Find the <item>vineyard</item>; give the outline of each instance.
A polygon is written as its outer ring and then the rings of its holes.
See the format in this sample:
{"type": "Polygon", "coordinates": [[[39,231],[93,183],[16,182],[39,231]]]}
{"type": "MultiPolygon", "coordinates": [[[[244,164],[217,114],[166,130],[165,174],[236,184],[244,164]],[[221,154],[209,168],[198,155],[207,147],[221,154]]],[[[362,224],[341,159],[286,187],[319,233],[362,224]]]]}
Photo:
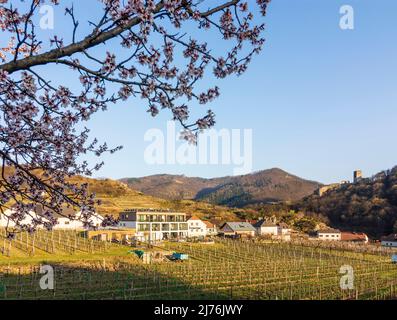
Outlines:
{"type": "MultiPolygon", "coordinates": [[[[122,248],[124,254],[117,256],[109,256],[99,259],[50,262],[45,262],[54,268],[54,290],[42,290],[39,285],[40,277],[40,264],[21,265],[15,264],[0,264],[0,299],[195,299],[361,299],[395,299],[397,287],[397,266],[390,263],[390,256],[320,247],[283,243],[256,243],[227,240],[219,240],[214,244],[182,243],[167,243],[161,248],[152,248],[166,252],[183,252],[189,255],[189,260],[184,262],[167,261],[158,263],[145,264],[134,254],[128,254],[131,248],[122,248]],[[342,275],[339,270],[343,266],[352,266],[354,273],[354,289],[341,289],[340,282],[342,275]]],[[[41,250],[47,249],[45,243],[52,243],[50,250],[67,250],[71,247],[89,251],[94,247],[80,239],[76,240],[70,234],[68,241],[59,241],[60,234],[46,235],[47,242],[37,234],[35,244],[40,242],[41,250]]],[[[22,237],[18,241],[23,244],[26,240],[22,237]]]]}
{"type": "Polygon", "coordinates": [[[18,256],[32,256],[45,253],[52,255],[53,254],[73,254],[81,252],[87,253],[106,252],[109,245],[105,242],[94,241],[80,237],[77,231],[57,230],[51,231],[39,230],[32,234],[25,232],[17,233],[15,238],[12,240],[7,239],[5,229],[0,229],[0,253],[5,256],[9,257],[18,256]]]}

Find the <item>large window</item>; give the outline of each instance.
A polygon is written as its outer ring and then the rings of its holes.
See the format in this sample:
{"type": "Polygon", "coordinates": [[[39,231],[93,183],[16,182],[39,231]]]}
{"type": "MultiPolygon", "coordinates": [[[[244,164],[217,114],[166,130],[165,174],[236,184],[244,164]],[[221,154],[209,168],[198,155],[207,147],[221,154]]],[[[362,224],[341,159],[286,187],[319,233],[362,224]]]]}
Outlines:
{"type": "Polygon", "coordinates": [[[179,226],[179,230],[188,230],[188,224],[186,223],[180,223],[179,226]]]}
{"type": "Polygon", "coordinates": [[[148,224],[138,224],[138,231],[150,231],[150,225],[148,224]]]}
{"type": "Polygon", "coordinates": [[[162,231],[169,231],[169,224],[162,224],[162,231]]]}

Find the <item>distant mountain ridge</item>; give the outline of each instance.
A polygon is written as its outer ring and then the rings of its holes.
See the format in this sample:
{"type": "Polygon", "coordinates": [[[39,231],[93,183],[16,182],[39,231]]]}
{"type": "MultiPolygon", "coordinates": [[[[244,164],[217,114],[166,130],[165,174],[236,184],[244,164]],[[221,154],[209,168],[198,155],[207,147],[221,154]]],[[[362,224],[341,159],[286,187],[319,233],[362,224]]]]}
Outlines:
{"type": "Polygon", "coordinates": [[[237,207],[242,207],[249,204],[258,203],[265,203],[283,201],[295,201],[300,199],[313,193],[321,184],[317,182],[306,180],[291,174],[278,168],[264,170],[241,176],[231,176],[208,179],[196,177],[188,177],[181,175],[169,175],[165,174],[149,176],[140,178],[125,178],[120,180],[131,188],[142,192],[146,194],[169,200],[177,200],[188,199],[204,201],[215,204],[237,207]]]}

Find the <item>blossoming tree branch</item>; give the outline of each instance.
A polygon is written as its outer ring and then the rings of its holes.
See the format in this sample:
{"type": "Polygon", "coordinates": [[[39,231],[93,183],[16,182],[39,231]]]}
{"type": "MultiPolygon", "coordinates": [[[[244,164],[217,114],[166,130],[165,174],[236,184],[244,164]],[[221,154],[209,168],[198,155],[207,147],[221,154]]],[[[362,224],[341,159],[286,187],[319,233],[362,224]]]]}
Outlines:
{"type": "MultiPolygon", "coordinates": [[[[264,43],[264,24],[255,24],[254,12],[264,16],[270,0],[247,1],[235,0],[88,0],[91,6],[101,7],[101,13],[95,21],[85,19],[85,12],[78,12],[72,0],[0,0],[0,28],[2,33],[0,41],[0,153],[1,160],[0,210],[15,227],[9,234],[11,238],[16,230],[33,232],[40,227],[51,229],[57,222],[54,213],[61,214],[64,207],[72,207],[81,210],[80,218],[87,227],[92,227],[90,220],[98,203],[94,194],[90,194],[87,184],[72,183],[70,178],[77,175],[89,176],[104,164],[100,161],[90,166],[87,162],[79,160],[82,155],[92,153],[99,157],[104,153],[117,151],[120,147],[112,148],[88,137],[89,129],[79,129],[95,112],[106,109],[113,104],[135,97],[144,99],[148,112],[154,117],[162,110],[167,110],[183,129],[183,138],[191,142],[195,141],[198,132],[211,127],[215,124],[213,111],[209,110],[199,119],[189,118],[189,106],[194,100],[204,106],[220,95],[217,86],[199,91],[197,85],[207,73],[216,78],[224,78],[233,74],[240,75],[245,71],[254,54],[259,53],[264,43]],[[63,18],[71,26],[50,37],[43,32],[38,32],[37,18],[41,7],[46,4],[64,10],[63,18]],[[79,89],[56,84],[57,80],[43,72],[43,67],[57,71],[50,74],[61,74],[65,68],[74,72],[79,89]],[[210,33],[228,46],[219,53],[204,40],[210,33]],[[36,215],[33,209],[39,204],[44,209],[42,215],[36,215]],[[100,55],[95,48],[99,46],[104,50],[100,55]]],[[[106,226],[115,223],[111,217],[105,217],[101,225],[106,226]]]]}

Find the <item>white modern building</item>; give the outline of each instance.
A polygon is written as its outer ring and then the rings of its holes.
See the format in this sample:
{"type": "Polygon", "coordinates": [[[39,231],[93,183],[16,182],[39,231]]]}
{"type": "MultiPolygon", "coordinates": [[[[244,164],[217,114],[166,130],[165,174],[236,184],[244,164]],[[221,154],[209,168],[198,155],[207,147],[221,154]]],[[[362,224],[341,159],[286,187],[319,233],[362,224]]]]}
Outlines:
{"type": "Polygon", "coordinates": [[[120,214],[118,226],[122,228],[135,229],[136,231],[136,237],[142,241],[159,241],[169,239],[175,239],[186,238],[188,235],[188,224],[186,220],[186,214],[184,213],[167,210],[157,209],[129,209],[120,214]]]}

